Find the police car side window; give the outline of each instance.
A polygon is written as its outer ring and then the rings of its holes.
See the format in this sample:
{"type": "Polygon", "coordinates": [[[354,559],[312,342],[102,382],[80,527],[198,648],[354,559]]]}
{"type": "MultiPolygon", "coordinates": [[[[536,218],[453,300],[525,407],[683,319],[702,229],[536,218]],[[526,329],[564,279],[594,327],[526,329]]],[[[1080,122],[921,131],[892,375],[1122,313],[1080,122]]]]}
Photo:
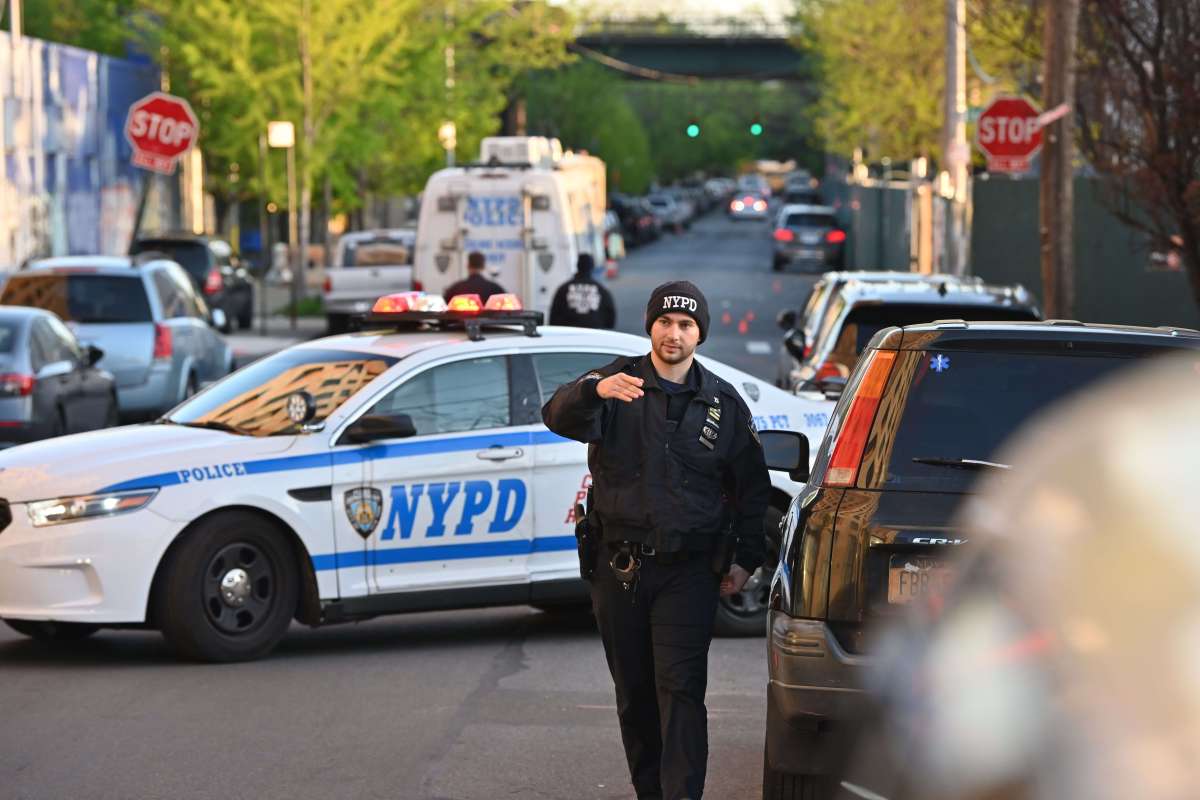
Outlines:
{"type": "Polygon", "coordinates": [[[440,434],[510,426],[508,369],[504,355],[464,360],[438,366],[416,375],[383,398],[367,413],[377,415],[408,414],[412,419],[417,435],[440,434]]]}
{"type": "Polygon", "coordinates": [[[608,364],[620,356],[610,353],[578,352],[564,352],[560,353],[539,353],[533,355],[541,396],[542,403],[546,403],[561,385],[576,379],[590,371],[608,364]]]}

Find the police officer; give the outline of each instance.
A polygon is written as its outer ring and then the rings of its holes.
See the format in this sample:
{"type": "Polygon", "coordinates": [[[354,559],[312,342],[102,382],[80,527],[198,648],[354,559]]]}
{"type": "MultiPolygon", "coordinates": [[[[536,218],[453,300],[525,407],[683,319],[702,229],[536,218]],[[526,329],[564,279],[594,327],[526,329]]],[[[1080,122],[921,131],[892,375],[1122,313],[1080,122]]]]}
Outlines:
{"type": "Polygon", "coordinates": [[[621,734],[637,798],[700,799],[703,791],[707,758],[706,682],[708,657],[718,596],[737,593],[764,559],[764,518],[770,487],[762,449],[746,405],[735,389],[694,360],[694,350],[706,337],[710,317],[704,296],[695,285],[683,281],[664,284],[653,291],[645,314],[652,352],[637,358],[624,357],[559,388],[542,410],[545,424],[559,435],[588,443],[594,495],[587,525],[600,527],[601,546],[591,576],[593,606],[615,687],[621,734]],[[732,566],[721,555],[733,541],[732,566]]]}
{"type": "Polygon", "coordinates": [[[550,310],[549,324],[593,328],[612,329],[615,325],[616,314],[614,301],[611,293],[593,277],[594,259],[590,254],[582,253],[578,256],[576,273],[573,278],[559,287],[554,296],[550,310]]]}
{"type": "Polygon", "coordinates": [[[498,294],[504,294],[505,290],[501,285],[489,279],[483,274],[486,263],[485,256],[480,252],[474,251],[469,254],[467,263],[468,277],[454,283],[445,290],[444,297],[447,301],[454,296],[460,294],[478,294],[485,303],[491,295],[498,294]]]}

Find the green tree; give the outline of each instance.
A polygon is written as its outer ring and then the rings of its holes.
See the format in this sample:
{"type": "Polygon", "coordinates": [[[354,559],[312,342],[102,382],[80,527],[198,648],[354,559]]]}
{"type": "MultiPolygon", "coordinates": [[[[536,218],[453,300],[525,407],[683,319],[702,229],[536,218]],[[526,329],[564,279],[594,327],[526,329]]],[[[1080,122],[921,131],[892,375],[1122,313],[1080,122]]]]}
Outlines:
{"type": "MultiPolygon", "coordinates": [[[[23,0],[22,29],[27,36],[70,45],[114,56],[124,56],[129,42],[127,18],[135,9],[135,0],[23,0]]],[[[11,20],[8,13],[1,13],[0,30],[10,30],[11,20]]],[[[7,12],[8,3],[3,3],[0,9],[7,12]]]]}

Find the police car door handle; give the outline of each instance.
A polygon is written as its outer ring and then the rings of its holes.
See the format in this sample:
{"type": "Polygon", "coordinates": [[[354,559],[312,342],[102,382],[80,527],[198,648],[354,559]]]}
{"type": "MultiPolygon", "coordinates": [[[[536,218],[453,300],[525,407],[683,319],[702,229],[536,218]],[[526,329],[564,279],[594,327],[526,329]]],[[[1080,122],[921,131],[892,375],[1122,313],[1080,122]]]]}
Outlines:
{"type": "Polygon", "coordinates": [[[494,446],[477,453],[477,458],[484,460],[501,461],[522,457],[524,451],[520,448],[503,448],[499,446],[494,446]]]}

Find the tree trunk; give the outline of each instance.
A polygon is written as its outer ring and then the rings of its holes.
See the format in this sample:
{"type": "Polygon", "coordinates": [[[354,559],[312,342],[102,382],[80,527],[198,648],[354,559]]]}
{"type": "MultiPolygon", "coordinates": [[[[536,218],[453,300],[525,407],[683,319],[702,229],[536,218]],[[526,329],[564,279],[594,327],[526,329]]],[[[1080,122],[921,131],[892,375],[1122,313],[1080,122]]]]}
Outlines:
{"type": "Polygon", "coordinates": [[[1058,0],[1047,5],[1044,38],[1043,110],[1048,111],[1064,103],[1071,107],[1070,112],[1044,129],[1040,179],[1040,238],[1044,312],[1048,318],[1072,318],[1075,311],[1075,270],[1073,240],[1073,166],[1074,154],[1075,56],[1080,0],[1058,0]]]}

